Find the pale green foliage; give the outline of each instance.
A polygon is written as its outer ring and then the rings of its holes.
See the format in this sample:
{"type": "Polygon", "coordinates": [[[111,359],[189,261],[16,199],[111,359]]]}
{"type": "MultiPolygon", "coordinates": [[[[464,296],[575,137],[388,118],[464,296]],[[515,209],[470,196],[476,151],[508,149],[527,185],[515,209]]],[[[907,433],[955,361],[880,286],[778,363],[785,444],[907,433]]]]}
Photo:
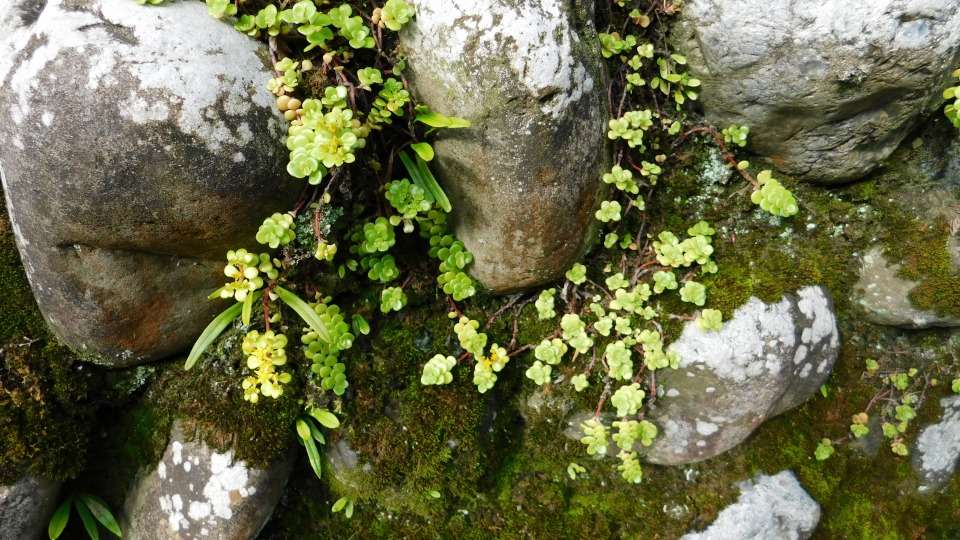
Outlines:
{"type": "Polygon", "coordinates": [[[391,311],[399,311],[407,304],[407,296],[400,287],[389,287],[381,291],[381,301],[380,308],[381,312],[385,314],[391,311]]]}
{"type": "Polygon", "coordinates": [[[249,253],[244,248],[235,251],[231,250],[227,252],[227,264],[224,269],[224,274],[234,280],[212,294],[211,298],[218,296],[225,299],[232,297],[241,302],[245,300],[248,294],[262,288],[264,284],[263,278],[274,279],[279,275],[276,267],[280,266],[279,260],[273,259],[266,253],[257,254],[249,253]]]}
{"type": "Polygon", "coordinates": [[[711,330],[718,331],[722,328],[722,314],[719,310],[709,309],[705,309],[701,311],[701,316],[696,319],[695,322],[699,328],[705,331],[711,330]]]}
{"type": "Polygon", "coordinates": [[[322,389],[331,390],[338,396],[343,394],[349,385],[345,372],[345,365],[339,360],[340,352],[351,348],[355,339],[354,334],[350,332],[351,327],[346,321],[338,306],[330,303],[332,298],[326,297],[309,304],[310,308],[315,312],[330,338],[329,342],[323,339],[312,329],[305,332],[301,338],[305,357],[312,362],[311,370],[320,378],[322,389]]]}
{"type": "Polygon", "coordinates": [[[607,427],[595,419],[589,419],[579,425],[584,434],[580,442],[587,445],[587,454],[592,455],[598,454],[602,455],[606,454],[607,448],[607,427]]]}
{"type": "MultiPolygon", "coordinates": [[[[208,7],[208,15],[218,19],[227,16],[234,16],[237,12],[236,6],[234,5],[232,0],[205,0],[208,7]]],[[[137,3],[142,5],[148,2],[154,5],[162,3],[164,0],[135,0],[137,3]]]]}
{"type": "Polygon", "coordinates": [[[555,339],[542,341],[535,349],[535,358],[551,365],[555,365],[559,364],[563,356],[568,350],[567,346],[561,339],[553,338],[555,339]]]}
{"type": "Polygon", "coordinates": [[[253,371],[252,375],[243,380],[244,399],[256,404],[260,395],[277,399],[283,392],[282,385],[290,382],[293,378],[289,373],[276,371],[277,367],[285,365],[287,358],[285,352],[287,338],[282,334],[275,334],[272,330],[261,334],[254,329],[246,334],[242,343],[242,352],[247,355],[246,364],[247,368],[253,371]]]}
{"type": "Polygon", "coordinates": [[[711,234],[715,232],[706,222],[701,222],[688,230],[689,237],[681,242],[678,237],[669,231],[663,231],[658,236],[658,241],[652,242],[658,260],[662,265],[676,267],[683,266],[687,267],[694,263],[705,266],[713,262],[709,259],[713,253],[711,234]]]}
{"type": "Polygon", "coordinates": [[[509,357],[505,348],[495,343],[491,345],[489,355],[485,357],[477,357],[475,366],[473,383],[476,384],[480,393],[484,393],[493,387],[497,379],[496,373],[501,371],[509,361],[509,357]]]}
{"type": "Polygon", "coordinates": [[[651,88],[660,89],[663,94],[672,96],[678,107],[684,103],[687,98],[695,101],[698,97],[698,92],[692,89],[700,86],[702,82],[686,73],[680,73],[676,72],[676,66],[686,64],[686,58],[676,53],[667,57],[661,57],[656,60],[659,67],[659,76],[654,78],[651,82],[651,88]]]}
{"type": "Polygon", "coordinates": [[[635,415],[642,405],[642,401],[645,397],[645,392],[641,390],[639,383],[634,383],[630,385],[620,387],[613,395],[611,399],[611,404],[616,407],[618,416],[635,415]]]}
{"type": "Polygon", "coordinates": [[[293,217],[289,214],[274,213],[271,217],[266,218],[260,228],[256,236],[256,240],[260,243],[269,245],[270,249],[275,249],[279,246],[288,244],[295,239],[295,233],[292,228],[293,224],[293,217]]]}
{"type": "Polygon", "coordinates": [[[554,296],[556,292],[556,288],[551,288],[542,291],[535,303],[535,306],[538,312],[538,318],[541,320],[553,319],[556,315],[554,308],[554,296]]]}
{"type": "Polygon", "coordinates": [[[383,80],[381,71],[372,67],[366,67],[358,70],[357,75],[360,82],[360,88],[367,90],[371,90],[371,87],[376,84],[382,84],[383,80]]]}
{"type": "Polygon", "coordinates": [[[542,385],[550,381],[552,366],[548,364],[544,364],[538,360],[525,372],[526,376],[532,380],[538,385],[542,385]]]}
{"type": "Polygon", "coordinates": [[[602,180],[608,184],[614,184],[620,190],[630,194],[635,194],[639,193],[639,188],[633,177],[632,173],[629,169],[625,170],[618,165],[614,165],[611,172],[603,175],[602,180]]]}
{"type": "Polygon", "coordinates": [[[441,354],[437,354],[425,364],[421,378],[421,384],[426,385],[441,385],[451,383],[453,378],[451,370],[456,364],[456,359],[451,356],[445,356],[441,354]]]}
{"type": "Polygon", "coordinates": [[[797,213],[798,209],[797,203],[792,193],[785,188],[775,179],[771,175],[771,171],[765,170],[757,174],[757,181],[763,187],[754,191],[751,197],[752,202],[759,205],[763,210],[767,211],[776,216],[788,217],[797,213]]]}
{"type": "Polygon", "coordinates": [[[586,469],[578,464],[571,461],[567,468],[567,473],[571,480],[576,480],[577,475],[585,473],[586,469]]]}
{"type": "Polygon", "coordinates": [[[693,281],[686,281],[680,291],[682,301],[694,304],[698,306],[703,306],[706,301],[706,289],[704,285],[693,281]]]}
{"type": "Polygon", "coordinates": [[[951,388],[954,393],[960,394],[960,378],[955,378],[952,382],[951,388]]]}
{"type": "MultiPolygon", "coordinates": [[[[385,187],[385,196],[395,210],[406,220],[411,220],[419,214],[426,214],[431,208],[431,202],[427,199],[426,194],[424,189],[412,183],[407,179],[390,181],[385,187]]],[[[404,231],[410,233],[413,229],[404,231]]]]}
{"type": "Polygon", "coordinates": [[[599,320],[593,324],[594,331],[605,337],[609,336],[614,325],[614,321],[609,318],[604,318],[599,320]]]}
{"type": "Polygon", "coordinates": [[[642,480],[642,469],[638,459],[637,458],[637,452],[631,452],[621,451],[618,455],[622,463],[618,466],[618,470],[622,471],[622,477],[628,481],[634,483],[640,483],[642,480]]]}
{"type": "Polygon", "coordinates": [[[338,249],[336,244],[329,244],[321,240],[318,243],[317,249],[314,256],[319,260],[329,261],[333,261],[338,249]]]}
{"type": "Polygon", "coordinates": [[[633,371],[632,352],[621,339],[607,345],[605,352],[606,361],[609,367],[609,374],[612,379],[630,380],[633,376],[633,371]]]}
{"type": "Polygon", "coordinates": [[[818,445],[814,453],[815,458],[820,461],[825,460],[829,458],[834,454],[835,450],[831,440],[827,438],[823,438],[818,445]]]}
{"type": "Polygon", "coordinates": [[[622,289],[629,286],[629,282],[622,273],[619,272],[606,278],[605,283],[608,289],[614,290],[617,289],[622,289]]]}
{"type": "Polygon", "coordinates": [[[672,271],[658,271],[654,273],[653,277],[655,284],[653,288],[654,293],[659,294],[666,290],[674,290],[678,288],[678,284],[675,275],[672,271]]]}
{"type": "Polygon", "coordinates": [[[618,432],[613,435],[613,439],[623,451],[630,451],[633,447],[635,442],[639,440],[643,446],[650,446],[658,434],[658,428],[650,422],[645,420],[638,422],[635,420],[628,420],[626,421],[617,421],[613,422],[613,427],[617,428],[618,432]]]}
{"type": "Polygon", "coordinates": [[[644,363],[648,369],[653,370],[671,367],[675,369],[679,366],[679,355],[674,351],[670,351],[664,352],[662,337],[658,331],[643,330],[637,335],[638,340],[642,345],[644,352],[644,363]]]}
{"type": "Polygon", "coordinates": [[[589,384],[586,376],[582,374],[579,374],[571,378],[571,382],[577,392],[584,390],[589,384]]]}
{"type": "Polygon", "coordinates": [[[868,415],[865,413],[859,413],[852,416],[852,423],[850,427],[851,432],[855,438],[859,438],[869,433],[870,431],[866,424],[868,423],[869,419],[868,415]]]}
{"type": "Polygon", "coordinates": [[[615,201],[602,201],[600,209],[596,210],[595,217],[602,222],[619,221],[621,218],[621,206],[619,202],[615,201]]]}
{"type": "MultiPolygon", "coordinates": [[[[745,126],[739,126],[736,124],[731,124],[728,128],[724,128],[721,133],[726,144],[735,144],[740,147],[746,146],[749,133],[749,127],[745,126]]],[[[747,167],[739,167],[741,170],[747,167]]]]}
{"type": "Polygon", "coordinates": [[[631,49],[637,45],[637,37],[633,35],[626,35],[622,40],[619,34],[615,32],[611,34],[599,33],[599,37],[601,46],[601,53],[604,58],[609,58],[631,49]]]}
{"type": "MultiPolygon", "coordinates": [[[[944,109],[945,114],[955,127],[960,128],[960,83],[957,86],[951,87],[945,90],[943,95],[945,99],[955,101],[946,105],[944,109]]],[[[960,79],[960,69],[956,69],[951,75],[960,79]]]]}
{"type": "Polygon", "coordinates": [[[373,107],[368,117],[368,122],[374,128],[379,129],[378,124],[383,123],[388,124],[392,122],[391,116],[402,116],[404,113],[403,108],[410,100],[409,92],[403,88],[403,84],[398,80],[394,78],[389,78],[383,83],[383,87],[378,94],[378,97],[374,100],[373,107]]]}
{"type": "Polygon", "coordinates": [[[576,285],[580,285],[586,281],[586,267],[579,263],[575,263],[571,269],[566,272],[565,277],[569,280],[576,285]]]}
{"type": "Polygon", "coordinates": [[[318,184],[329,168],[355,162],[355,150],[365,147],[365,132],[361,131],[359,121],[354,121],[352,109],[337,106],[326,108],[319,99],[307,99],[302,103],[303,115],[291,122],[286,145],[291,154],[287,169],[288,173],[297,178],[307,178],[311,184],[318,184]]]}
{"type": "Polygon", "coordinates": [[[409,5],[405,0],[387,0],[383,7],[379,23],[381,27],[385,27],[394,31],[399,31],[404,24],[409,21],[414,14],[414,8],[409,5]]]}
{"type": "Polygon", "coordinates": [[[613,140],[622,139],[626,140],[629,148],[638,148],[641,152],[645,150],[643,143],[644,132],[653,125],[653,114],[649,109],[641,111],[631,111],[624,113],[623,117],[609,120],[608,124],[609,128],[608,134],[608,138],[613,140]]]}
{"type": "Polygon", "coordinates": [[[488,336],[484,333],[478,333],[479,322],[468,318],[469,317],[462,316],[455,325],[454,330],[458,337],[461,347],[468,352],[479,358],[483,356],[488,336]]]}

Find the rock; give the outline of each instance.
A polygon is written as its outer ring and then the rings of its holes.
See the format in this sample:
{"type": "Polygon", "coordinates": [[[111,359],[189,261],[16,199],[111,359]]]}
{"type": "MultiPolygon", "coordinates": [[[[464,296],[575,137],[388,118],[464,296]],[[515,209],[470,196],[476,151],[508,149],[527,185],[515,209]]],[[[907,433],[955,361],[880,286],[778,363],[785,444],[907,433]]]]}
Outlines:
{"type": "Polygon", "coordinates": [[[771,159],[779,169],[819,183],[838,183],[863,176],[889,155],[925,114],[942,107],[942,90],[960,58],[960,0],[924,1],[884,0],[858,5],[855,17],[845,4],[826,4],[803,0],[703,0],[684,5],[677,44],[688,57],[690,70],[703,81],[701,99],[708,120],[722,128],[734,123],[751,127],[749,148],[771,159]]]}
{"type": "Polygon", "coordinates": [[[801,486],[792,471],[783,471],[773,476],[760,475],[753,481],[746,481],[739,484],[741,492],[737,502],[721,511],[716,520],[703,532],[685,534],[681,540],[739,540],[748,538],[757,539],[800,540],[809,538],[815,530],[820,518],[820,507],[801,486]]]}
{"type": "Polygon", "coordinates": [[[62,482],[26,475],[14,484],[0,487],[0,538],[11,539],[28,539],[44,537],[50,518],[55,510],[58,502],[58,496],[62,482]]]}
{"type": "Polygon", "coordinates": [[[918,437],[913,456],[913,464],[925,483],[920,489],[921,493],[939,487],[946,483],[955,471],[960,458],[960,396],[951,396],[940,400],[943,411],[942,419],[938,423],[925,427],[918,437]]]}
{"type": "Polygon", "coordinates": [[[660,434],[650,448],[636,447],[648,462],[669,465],[685,464],[711,458],[739,444],[763,422],[800,404],[817,391],[829,376],[838,353],[839,335],[831,297],[825,287],[809,286],[771,306],[753,298],[735,312],[733,318],[725,322],[720,332],[705,332],[691,322],[686,325],[681,336],[669,346],[681,356],[679,370],[661,370],[657,372],[658,398],[647,418],[660,427],[660,434]]]}
{"type": "Polygon", "coordinates": [[[284,130],[271,93],[264,88],[269,66],[266,48],[222,22],[208,17],[204,4],[188,1],[153,7],[122,0],[36,0],[25,13],[40,13],[33,24],[17,30],[19,39],[5,43],[0,66],[0,170],[12,222],[31,285],[47,321],[66,343],[90,360],[111,366],[126,366],[171,355],[187,347],[225,303],[206,301],[206,295],[226,281],[221,271],[227,249],[259,246],[252,240],[262,219],[278,209],[292,206],[299,192],[296,182],[285,174],[284,130]]]}
{"type": "Polygon", "coordinates": [[[863,310],[868,321],[877,324],[911,328],[925,328],[935,326],[960,326],[960,319],[953,317],[940,315],[931,310],[921,310],[914,307],[910,298],[910,292],[920,284],[897,276],[901,264],[890,264],[884,256],[881,247],[873,247],[862,258],[862,267],[859,279],[854,288],[853,300],[863,310]]]}
{"type": "Polygon", "coordinates": [[[294,453],[265,469],[251,467],[242,461],[235,461],[232,450],[219,454],[200,441],[187,441],[179,423],[175,423],[167,449],[156,468],[137,480],[126,499],[120,523],[125,537],[132,540],[165,538],[190,539],[247,539],[255,537],[269,518],[282,493],[292,468],[294,453]]]}
{"type": "Polygon", "coordinates": [[[554,0],[495,0],[483,2],[416,0],[417,18],[401,34],[402,45],[408,56],[410,88],[419,100],[436,112],[464,117],[473,123],[471,128],[441,131],[435,146],[437,158],[430,164],[453,204],[452,221],[455,233],[476,258],[469,272],[493,292],[505,293],[548,282],[561,276],[588,247],[596,229],[593,216],[601,188],[600,176],[608,170],[606,84],[591,3],[565,3],[554,0]]]}

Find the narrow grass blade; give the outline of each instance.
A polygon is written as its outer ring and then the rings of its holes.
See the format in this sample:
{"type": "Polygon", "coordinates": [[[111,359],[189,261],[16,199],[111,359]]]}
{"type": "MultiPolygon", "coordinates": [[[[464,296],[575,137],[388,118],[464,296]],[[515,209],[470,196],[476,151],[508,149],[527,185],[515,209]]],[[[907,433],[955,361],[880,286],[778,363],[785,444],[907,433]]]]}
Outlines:
{"type": "Polygon", "coordinates": [[[315,311],[305,302],[295,294],[281,287],[277,286],[273,289],[283,302],[292,308],[322,339],[328,343],[332,342],[330,336],[323,323],[315,311]]]}

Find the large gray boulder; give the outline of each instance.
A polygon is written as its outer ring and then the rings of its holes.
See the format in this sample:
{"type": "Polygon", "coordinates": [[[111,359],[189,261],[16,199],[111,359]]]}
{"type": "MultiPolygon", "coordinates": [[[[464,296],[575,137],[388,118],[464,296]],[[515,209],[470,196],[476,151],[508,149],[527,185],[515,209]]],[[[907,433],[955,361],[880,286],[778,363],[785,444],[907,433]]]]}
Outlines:
{"type": "Polygon", "coordinates": [[[58,496],[62,482],[26,475],[15,483],[7,486],[0,486],[0,538],[9,539],[23,539],[28,540],[44,536],[50,519],[58,503],[58,496]]]}
{"type": "Polygon", "coordinates": [[[924,482],[920,489],[922,491],[938,488],[947,482],[955,471],[960,460],[960,396],[952,396],[939,400],[943,413],[940,421],[924,428],[918,437],[916,447],[913,456],[913,463],[924,482]]]}
{"type": "Polygon", "coordinates": [[[12,224],[30,281],[44,316],[62,339],[89,360],[120,367],[167,356],[187,347],[224,304],[206,301],[206,295],[227,280],[221,273],[226,250],[257,245],[251,241],[264,217],[293,204],[300,189],[284,172],[283,124],[265,84],[270,72],[266,48],[226,24],[208,17],[203,3],[177,2],[161,6],[139,6],[128,0],[1,0],[19,13],[13,38],[3,41],[0,73],[0,169],[12,224]]]}
{"type": "Polygon", "coordinates": [[[704,331],[691,322],[687,324],[682,334],[670,347],[681,356],[679,369],[657,371],[658,397],[647,418],[660,427],[660,434],[650,448],[637,447],[647,462],[674,465],[695,462],[713,457],[739,444],[764,421],[797,406],[813,395],[828,378],[838,353],[839,335],[831,297],[825,287],[809,286],[773,304],[766,304],[753,297],[741,307],[719,332],[704,331]]]}
{"type": "Polygon", "coordinates": [[[760,475],[754,480],[739,483],[740,496],[736,502],[723,510],[712,524],[702,532],[685,534],[681,540],[735,540],[750,539],[803,540],[811,537],[820,520],[820,506],[804,489],[791,471],[783,471],[773,476],[760,475]]]}
{"type": "Polygon", "coordinates": [[[155,469],[138,479],[128,495],[121,518],[121,527],[125,538],[133,540],[150,540],[162,538],[221,540],[249,539],[255,537],[270,516],[282,493],[292,468],[293,453],[265,469],[252,467],[242,461],[235,461],[232,450],[220,454],[198,440],[187,440],[180,424],[175,422],[167,449],[155,469]]]}
{"type": "Polygon", "coordinates": [[[808,0],[699,0],[684,5],[678,45],[688,56],[691,71],[703,81],[701,99],[709,121],[723,127],[733,123],[751,126],[751,149],[772,159],[780,169],[816,182],[833,183],[854,179],[868,173],[893,151],[924,114],[942,105],[941,91],[960,57],[960,0],[880,0],[851,4],[808,0]]]}
{"type": "Polygon", "coordinates": [[[592,3],[549,0],[489,0],[478,2],[449,2],[441,0],[416,0],[417,17],[401,34],[402,45],[408,56],[410,87],[420,102],[443,114],[461,116],[473,122],[472,128],[442,131],[435,145],[437,157],[431,164],[453,204],[453,230],[475,257],[470,273],[488,288],[500,294],[555,280],[578,259],[594,236],[594,214],[602,176],[608,166],[606,131],[606,84],[596,31],[593,25],[592,3]]]}

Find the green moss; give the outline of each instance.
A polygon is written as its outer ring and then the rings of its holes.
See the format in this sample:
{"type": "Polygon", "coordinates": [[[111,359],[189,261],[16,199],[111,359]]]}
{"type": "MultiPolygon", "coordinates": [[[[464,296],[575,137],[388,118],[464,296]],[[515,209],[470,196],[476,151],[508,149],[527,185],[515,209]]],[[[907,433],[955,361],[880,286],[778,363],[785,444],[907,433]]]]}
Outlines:
{"type": "Polygon", "coordinates": [[[0,485],[14,481],[25,472],[51,478],[75,477],[83,467],[93,410],[88,397],[90,384],[100,369],[81,370],[74,355],[66,348],[60,345],[47,328],[34,300],[15,246],[13,235],[4,206],[0,204],[0,295],[4,300],[3,314],[0,321],[0,416],[0,485]]]}

